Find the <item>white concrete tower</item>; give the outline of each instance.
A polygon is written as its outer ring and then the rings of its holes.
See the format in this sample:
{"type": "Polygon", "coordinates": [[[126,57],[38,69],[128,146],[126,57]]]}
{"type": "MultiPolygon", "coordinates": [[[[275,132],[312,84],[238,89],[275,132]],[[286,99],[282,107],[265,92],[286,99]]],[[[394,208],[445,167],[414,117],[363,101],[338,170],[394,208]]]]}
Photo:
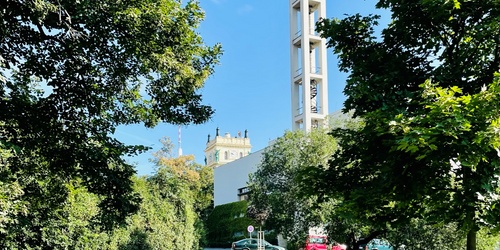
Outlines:
{"type": "Polygon", "coordinates": [[[291,52],[291,79],[292,123],[292,130],[302,129],[308,132],[312,128],[326,125],[326,118],[328,114],[328,88],[326,50],[326,40],[321,38],[315,30],[315,25],[318,20],[326,17],[326,0],[290,0],[290,30],[291,52]]]}

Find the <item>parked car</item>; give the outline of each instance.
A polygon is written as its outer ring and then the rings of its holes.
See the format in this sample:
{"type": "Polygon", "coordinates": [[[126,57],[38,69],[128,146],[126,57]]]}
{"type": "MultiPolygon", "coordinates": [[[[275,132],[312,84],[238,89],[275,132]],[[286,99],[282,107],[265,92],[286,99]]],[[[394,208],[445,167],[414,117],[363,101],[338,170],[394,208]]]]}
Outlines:
{"type": "MultiPolygon", "coordinates": [[[[231,249],[234,250],[257,250],[258,248],[258,239],[252,238],[247,238],[232,243],[232,245],[231,249]]],[[[285,250],[285,248],[279,246],[273,245],[268,242],[264,240],[262,240],[262,245],[264,246],[265,250],[285,250]]]]}
{"type": "Polygon", "coordinates": [[[388,241],[384,239],[373,239],[365,245],[360,246],[359,249],[362,250],[392,250],[394,249],[389,241],[388,241]]]}
{"type": "Polygon", "coordinates": [[[304,247],[300,248],[302,250],[326,250],[327,248],[328,241],[326,236],[309,235],[306,239],[304,247]]]}

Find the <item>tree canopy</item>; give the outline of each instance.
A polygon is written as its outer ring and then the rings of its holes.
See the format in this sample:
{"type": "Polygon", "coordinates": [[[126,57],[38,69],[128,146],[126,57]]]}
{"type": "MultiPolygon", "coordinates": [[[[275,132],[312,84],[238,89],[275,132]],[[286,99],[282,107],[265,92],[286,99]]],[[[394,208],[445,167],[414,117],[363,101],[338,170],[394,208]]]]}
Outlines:
{"type": "MultiPolygon", "coordinates": [[[[133,191],[139,194],[142,200],[136,213],[126,218],[123,226],[109,230],[96,223],[96,217],[100,212],[99,204],[104,197],[89,192],[81,181],[74,180],[66,185],[68,193],[66,200],[58,207],[48,211],[47,220],[40,216],[34,217],[37,221],[32,223],[31,227],[23,226],[13,223],[9,223],[7,228],[1,227],[3,235],[0,239],[0,248],[5,249],[108,249],[112,250],[139,249],[201,249],[202,244],[206,244],[205,239],[206,234],[205,223],[202,221],[205,209],[211,207],[213,179],[213,169],[194,163],[192,155],[177,157],[170,157],[168,153],[162,150],[170,148],[167,140],[163,140],[167,146],[157,152],[155,158],[157,168],[153,176],[135,176],[131,178],[133,191]],[[35,225],[40,232],[31,232],[35,225]],[[19,229],[17,234],[12,232],[19,229]]],[[[14,202],[0,203],[7,215],[16,211],[15,206],[20,206],[14,202]]],[[[4,223],[6,218],[13,217],[0,217],[0,222],[4,223]]],[[[20,209],[18,213],[34,212],[20,209]]],[[[14,192],[11,197],[15,197],[18,193],[14,192]]]]}
{"type": "Polygon", "coordinates": [[[297,179],[302,170],[309,166],[319,167],[325,166],[336,147],[335,140],[323,130],[318,129],[307,133],[303,131],[287,131],[271,145],[265,149],[262,160],[258,166],[256,172],[250,175],[249,187],[252,192],[250,196],[250,207],[258,213],[265,214],[260,222],[265,224],[266,228],[276,230],[284,235],[291,243],[305,240],[304,236],[308,233],[310,228],[323,226],[327,219],[325,211],[330,210],[332,205],[330,200],[320,201],[315,194],[306,197],[300,195],[301,191],[297,179]]]}
{"type": "MultiPolygon", "coordinates": [[[[5,233],[22,242],[23,229],[36,235],[44,220],[49,220],[52,212],[63,203],[68,193],[67,182],[78,179],[91,192],[102,197],[98,222],[110,227],[122,222],[138,208],[139,196],[133,192],[130,178],[135,172],[134,168],[123,160],[122,156],[140,153],[146,148],[139,145],[126,145],[113,137],[116,127],[122,125],[142,123],[149,128],[162,121],[176,124],[199,123],[207,121],[214,111],[210,107],[202,104],[202,98],[198,91],[212,73],[221,53],[220,45],[206,46],[196,29],[205,16],[197,1],[182,2],[176,0],[100,1],[37,0],[33,1],[8,0],[0,2],[0,149],[2,153],[0,173],[0,204],[3,208],[4,196],[8,200],[15,199],[20,206],[7,208],[10,219],[0,221],[0,239],[5,233]],[[14,223],[20,227],[10,225],[6,233],[4,223],[14,223]],[[10,155],[3,158],[4,152],[10,155]]],[[[27,245],[39,245],[35,240],[27,245]]],[[[42,239],[41,235],[32,238],[42,239]]]]}
{"type": "Polygon", "coordinates": [[[205,239],[207,233],[203,220],[204,210],[212,206],[213,194],[212,190],[213,184],[213,168],[194,163],[194,155],[185,155],[176,157],[172,156],[172,144],[165,137],[162,141],[164,147],[155,153],[152,160],[157,167],[155,174],[149,177],[142,177],[135,179],[135,190],[139,191],[144,200],[138,213],[132,216],[128,221],[128,226],[125,230],[125,237],[115,234],[118,245],[126,245],[130,249],[143,249],[147,247],[151,249],[201,249],[201,244],[205,239]]]}
{"type": "Polygon", "coordinates": [[[359,129],[340,128],[331,133],[339,139],[340,151],[334,155],[329,167],[317,173],[318,182],[332,188],[324,188],[324,194],[342,199],[342,208],[354,215],[382,228],[406,224],[413,218],[424,218],[431,223],[458,223],[460,230],[468,235],[468,249],[475,249],[475,235],[479,228],[497,229],[499,214],[499,188],[498,177],[500,173],[498,124],[500,117],[500,110],[498,106],[498,72],[500,68],[500,2],[496,0],[445,1],[435,0],[406,1],[402,0],[379,0],[376,7],[391,10],[393,20],[378,35],[375,31],[379,17],[375,15],[363,16],[357,14],[341,19],[324,19],[320,21],[318,29],[339,58],[339,69],[349,74],[344,91],[347,98],[344,104],[344,111],[352,111],[355,117],[363,119],[365,126],[359,129]]]}

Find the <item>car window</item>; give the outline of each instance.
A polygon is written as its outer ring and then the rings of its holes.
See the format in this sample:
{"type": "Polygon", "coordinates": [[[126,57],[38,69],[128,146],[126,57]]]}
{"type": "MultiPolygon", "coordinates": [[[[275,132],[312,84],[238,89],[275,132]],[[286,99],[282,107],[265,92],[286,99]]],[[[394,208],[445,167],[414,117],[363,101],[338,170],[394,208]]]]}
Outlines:
{"type": "Polygon", "coordinates": [[[310,238],[309,241],[310,243],[323,244],[324,244],[326,240],[325,239],[325,238],[320,237],[318,238],[310,238]]]}
{"type": "Polygon", "coordinates": [[[383,239],[373,239],[370,243],[370,245],[378,246],[376,245],[383,246],[390,246],[390,244],[387,240],[383,239]]]}
{"type": "Polygon", "coordinates": [[[236,244],[246,244],[247,242],[247,240],[245,239],[243,239],[238,241],[237,240],[236,244]]]}
{"type": "Polygon", "coordinates": [[[253,239],[252,241],[251,239],[251,244],[257,244],[257,240],[253,239]]]}
{"type": "Polygon", "coordinates": [[[390,246],[391,245],[389,241],[385,240],[381,240],[380,243],[381,245],[390,246]]]}

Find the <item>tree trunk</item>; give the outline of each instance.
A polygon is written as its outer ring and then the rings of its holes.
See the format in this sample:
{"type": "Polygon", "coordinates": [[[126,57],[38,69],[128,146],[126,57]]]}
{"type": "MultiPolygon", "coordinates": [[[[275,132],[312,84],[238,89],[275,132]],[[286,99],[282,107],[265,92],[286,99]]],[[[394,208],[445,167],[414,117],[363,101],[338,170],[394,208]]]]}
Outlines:
{"type": "Polygon", "coordinates": [[[467,237],[467,250],[476,250],[476,239],[477,231],[474,229],[472,229],[468,232],[467,237]]]}

